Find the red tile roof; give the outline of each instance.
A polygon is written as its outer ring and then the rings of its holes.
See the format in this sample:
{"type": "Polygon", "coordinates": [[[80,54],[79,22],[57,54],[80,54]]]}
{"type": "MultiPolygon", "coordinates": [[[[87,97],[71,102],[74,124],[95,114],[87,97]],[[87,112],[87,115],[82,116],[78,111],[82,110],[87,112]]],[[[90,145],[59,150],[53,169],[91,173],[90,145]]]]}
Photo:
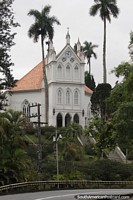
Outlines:
{"type": "MultiPolygon", "coordinates": [[[[16,86],[13,88],[12,89],[13,92],[18,91],[24,91],[33,90],[37,90],[42,88],[43,72],[43,66],[41,61],[37,66],[36,66],[29,72],[23,77],[18,81],[16,82],[16,86]]],[[[94,92],[89,88],[86,86],[84,86],[84,89],[86,93],[91,94],[94,92]]]]}
{"type": "Polygon", "coordinates": [[[85,85],[84,88],[86,93],[93,94],[93,91],[85,85]]]}
{"type": "Polygon", "coordinates": [[[42,62],[41,62],[36,66],[28,73],[18,81],[17,80],[16,85],[13,89],[12,87],[12,91],[19,91],[32,90],[41,89],[42,87],[43,71],[42,62]]]}

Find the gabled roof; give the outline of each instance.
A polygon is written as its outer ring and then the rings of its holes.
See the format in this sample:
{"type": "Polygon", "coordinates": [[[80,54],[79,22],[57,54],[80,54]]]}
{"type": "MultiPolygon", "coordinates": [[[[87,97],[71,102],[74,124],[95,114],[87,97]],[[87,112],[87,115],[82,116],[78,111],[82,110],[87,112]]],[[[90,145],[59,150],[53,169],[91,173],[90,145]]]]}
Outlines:
{"type": "Polygon", "coordinates": [[[43,71],[43,66],[41,61],[37,66],[36,66],[29,72],[23,77],[18,81],[16,82],[16,86],[12,88],[13,93],[15,91],[20,91],[33,90],[37,90],[42,88],[43,71]]]}
{"type": "Polygon", "coordinates": [[[62,50],[57,54],[56,59],[58,59],[61,54],[62,54],[65,49],[69,48],[74,54],[81,63],[81,60],[75,52],[73,48],[70,46],[72,45],[66,44],[62,50]]]}
{"type": "MultiPolygon", "coordinates": [[[[29,72],[23,77],[18,81],[16,82],[16,86],[12,88],[11,92],[12,91],[14,92],[19,91],[25,91],[34,90],[38,90],[42,88],[43,72],[43,65],[41,61],[37,66],[36,66],[29,72]]],[[[94,92],[91,89],[84,85],[84,89],[86,93],[91,94],[94,92]]]]}

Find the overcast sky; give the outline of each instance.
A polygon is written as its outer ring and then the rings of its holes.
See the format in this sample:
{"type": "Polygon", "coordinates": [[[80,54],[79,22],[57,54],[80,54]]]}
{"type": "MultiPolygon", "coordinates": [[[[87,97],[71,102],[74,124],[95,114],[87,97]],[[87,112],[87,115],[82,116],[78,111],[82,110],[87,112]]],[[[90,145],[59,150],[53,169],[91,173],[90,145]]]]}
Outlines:
{"type": "MultiPolygon", "coordinates": [[[[95,51],[98,57],[96,60],[92,57],[92,73],[97,83],[101,83],[103,80],[102,55],[103,35],[103,22],[98,15],[94,17],[89,15],[89,11],[90,7],[94,4],[94,0],[15,0],[13,6],[16,21],[20,23],[21,27],[16,28],[15,30],[17,33],[15,40],[16,45],[12,49],[11,53],[13,61],[15,65],[13,68],[13,74],[16,79],[20,79],[22,77],[35,66],[41,61],[41,47],[40,42],[36,43],[33,43],[33,40],[28,37],[27,33],[30,26],[35,20],[31,17],[27,16],[28,11],[31,9],[36,9],[40,11],[46,5],[51,5],[50,16],[55,15],[62,25],[60,26],[55,25],[55,32],[53,41],[56,52],[59,53],[66,44],[65,36],[66,37],[67,28],[68,26],[71,38],[70,45],[71,43],[72,48],[79,38],[82,45],[85,40],[93,43],[98,45],[98,47],[95,51]]],[[[119,18],[112,18],[111,24],[107,23],[107,66],[108,82],[113,85],[116,80],[115,76],[110,74],[111,70],[123,61],[129,61],[129,55],[128,51],[129,37],[130,32],[133,30],[133,0],[117,0],[117,4],[120,10],[119,18]]]]}

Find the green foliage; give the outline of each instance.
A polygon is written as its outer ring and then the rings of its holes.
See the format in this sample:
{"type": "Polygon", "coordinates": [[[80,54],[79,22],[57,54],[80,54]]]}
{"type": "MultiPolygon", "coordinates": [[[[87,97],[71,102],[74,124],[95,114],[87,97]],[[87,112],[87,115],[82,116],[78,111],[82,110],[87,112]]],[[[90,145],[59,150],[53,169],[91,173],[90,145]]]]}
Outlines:
{"type": "Polygon", "coordinates": [[[117,181],[117,180],[121,181],[126,180],[130,180],[130,178],[133,174],[132,171],[132,167],[129,166],[131,165],[127,165],[117,162],[106,159],[102,160],[92,161],[89,165],[88,163],[88,167],[86,171],[87,177],[88,178],[92,180],[112,181],[117,181]]]}
{"type": "Polygon", "coordinates": [[[91,74],[91,61],[92,55],[96,60],[97,58],[97,56],[95,52],[94,53],[94,49],[98,47],[98,45],[93,45],[92,42],[89,42],[85,41],[84,43],[83,50],[84,54],[87,59],[87,63],[89,66],[89,74],[91,74]]]}
{"type": "MultiPolygon", "coordinates": [[[[0,3],[0,89],[6,89],[14,85],[14,79],[11,73],[11,71],[10,67],[14,65],[13,64],[11,61],[10,51],[12,46],[15,44],[13,41],[16,34],[17,33],[12,33],[12,29],[13,27],[17,27],[19,24],[14,22],[14,14],[12,8],[13,0],[1,0],[0,3]]],[[[2,101],[4,97],[0,91],[0,108],[1,110],[3,107],[3,103],[2,101]]]]}
{"type": "Polygon", "coordinates": [[[120,83],[117,82],[116,86],[112,90],[110,95],[107,100],[108,113],[109,113],[111,123],[116,137],[116,141],[125,154],[126,154],[127,149],[129,153],[131,156],[130,151],[132,151],[133,139],[132,133],[133,125],[132,126],[133,118],[133,106],[132,102],[133,98],[133,66],[127,62],[123,63],[122,63],[116,68],[113,71],[118,78],[122,78],[120,83]]]}
{"type": "Polygon", "coordinates": [[[56,128],[53,126],[44,126],[46,127],[42,127],[41,130],[42,135],[44,135],[47,139],[52,136],[53,136],[54,133],[55,135],[56,128]]]}
{"type": "Polygon", "coordinates": [[[90,135],[95,138],[96,142],[95,147],[95,149],[101,158],[101,154],[98,153],[100,152],[105,152],[106,154],[115,147],[117,142],[116,138],[116,134],[113,126],[111,122],[109,121],[104,121],[100,118],[95,118],[90,121],[89,126],[86,128],[85,133],[86,135],[90,136],[90,135]]]}
{"type": "Polygon", "coordinates": [[[113,122],[115,130],[116,130],[118,143],[123,150],[124,150],[131,147],[133,143],[133,136],[132,132],[133,128],[133,102],[125,102],[120,105],[118,109],[115,113],[113,117],[113,122]]]}
{"type": "Polygon", "coordinates": [[[93,91],[94,91],[94,90],[96,86],[95,81],[93,75],[91,75],[87,72],[89,71],[85,71],[85,85],[93,91]]]}
{"type": "Polygon", "coordinates": [[[104,24],[104,32],[103,49],[103,83],[107,83],[107,78],[106,61],[106,21],[109,20],[107,21],[111,22],[111,16],[115,17],[116,18],[118,17],[119,11],[119,7],[118,9],[116,0],[96,0],[96,1],[94,0],[94,2],[95,4],[91,6],[90,10],[89,11],[90,15],[93,16],[97,15],[99,11],[99,15],[102,20],[104,24]]]}
{"type": "Polygon", "coordinates": [[[91,109],[93,114],[96,115],[100,115],[102,119],[103,119],[108,116],[106,116],[107,114],[107,110],[106,99],[110,96],[111,90],[111,85],[106,83],[107,84],[102,83],[104,84],[98,84],[98,85],[93,93],[91,97],[91,102],[92,104],[91,109]]]}
{"type": "Polygon", "coordinates": [[[133,31],[131,31],[130,34],[130,38],[129,45],[133,44],[133,31]]]}
{"type": "Polygon", "coordinates": [[[17,111],[10,110],[8,111],[0,114],[0,158],[1,162],[0,169],[0,180],[1,180],[0,184],[8,184],[17,182],[24,181],[25,176],[23,175],[26,173],[30,170],[29,168],[29,164],[30,160],[27,156],[25,149],[28,144],[25,139],[24,136],[25,124],[25,120],[22,115],[22,113],[17,111]]]}
{"type": "Polygon", "coordinates": [[[13,64],[11,61],[10,55],[9,52],[11,48],[15,43],[13,42],[14,36],[15,38],[16,33],[12,33],[12,27],[16,27],[20,24],[14,22],[14,14],[12,8],[13,0],[1,0],[0,3],[0,24],[1,24],[0,29],[0,73],[4,74],[4,77],[1,79],[0,80],[2,82],[1,85],[2,86],[7,88],[11,86],[12,86],[13,82],[14,82],[13,77],[12,77],[10,68],[13,64]]]}
{"type": "Polygon", "coordinates": [[[51,40],[53,39],[54,31],[53,24],[55,23],[59,25],[60,25],[60,23],[56,17],[54,16],[50,17],[49,14],[51,8],[52,7],[48,5],[44,7],[40,13],[38,10],[35,10],[31,9],[28,13],[29,16],[33,16],[35,19],[35,23],[31,25],[31,27],[29,29],[28,34],[30,38],[33,38],[34,42],[38,42],[39,37],[40,35],[43,39],[43,40],[48,36],[50,39],[51,40]]]}
{"type": "Polygon", "coordinates": [[[127,79],[131,72],[133,72],[133,65],[132,65],[127,62],[124,62],[122,63],[116,67],[115,67],[113,71],[112,69],[112,73],[115,73],[116,77],[119,77],[117,78],[122,77],[123,77],[123,81],[127,79]]]}
{"type": "Polygon", "coordinates": [[[109,98],[108,96],[106,103],[107,101],[107,111],[110,116],[112,112],[113,113],[116,111],[123,101],[125,101],[126,96],[125,92],[122,91],[126,91],[126,89],[124,85],[120,83],[121,84],[117,84],[113,89],[111,92],[109,98]]]}

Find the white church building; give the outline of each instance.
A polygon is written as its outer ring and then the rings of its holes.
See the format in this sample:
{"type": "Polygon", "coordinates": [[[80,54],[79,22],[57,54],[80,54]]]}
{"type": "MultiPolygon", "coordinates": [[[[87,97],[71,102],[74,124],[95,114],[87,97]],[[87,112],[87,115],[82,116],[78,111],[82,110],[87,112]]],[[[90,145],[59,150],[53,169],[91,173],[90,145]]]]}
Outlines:
{"type": "MultiPolygon", "coordinates": [[[[51,41],[49,44],[49,50],[46,57],[46,70],[48,82],[49,96],[49,125],[52,125],[58,127],[66,126],[69,122],[74,122],[78,123],[84,127],[88,122],[91,116],[91,104],[90,99],[93,91],[86,86],[84,80],[85,62],[83,53],[81,50],[81,45],[78,39],[77,44],[77,55],[74,50],[70,44],[70,35],[68,30],[66,37],[66,44],[62,50],[57,55],[52,43],[51,41]]],[[[15,110],[21,111],[25,112],[25,114],[29,112],[29,105],[35,105],[39,104],[40,108],[41,122],[45,122],[45,90],[43,76],[43,66],[41,62],[36,66],[29,72],[17,82],[15,87],[11,89],[11,95],[8,96],[9,107],[15,110]]],[[[38,107],[30,107],[30,115],[34,117],[38,107]]],[[[37,117],[30,119],[37,122],[37,117]]]]}

